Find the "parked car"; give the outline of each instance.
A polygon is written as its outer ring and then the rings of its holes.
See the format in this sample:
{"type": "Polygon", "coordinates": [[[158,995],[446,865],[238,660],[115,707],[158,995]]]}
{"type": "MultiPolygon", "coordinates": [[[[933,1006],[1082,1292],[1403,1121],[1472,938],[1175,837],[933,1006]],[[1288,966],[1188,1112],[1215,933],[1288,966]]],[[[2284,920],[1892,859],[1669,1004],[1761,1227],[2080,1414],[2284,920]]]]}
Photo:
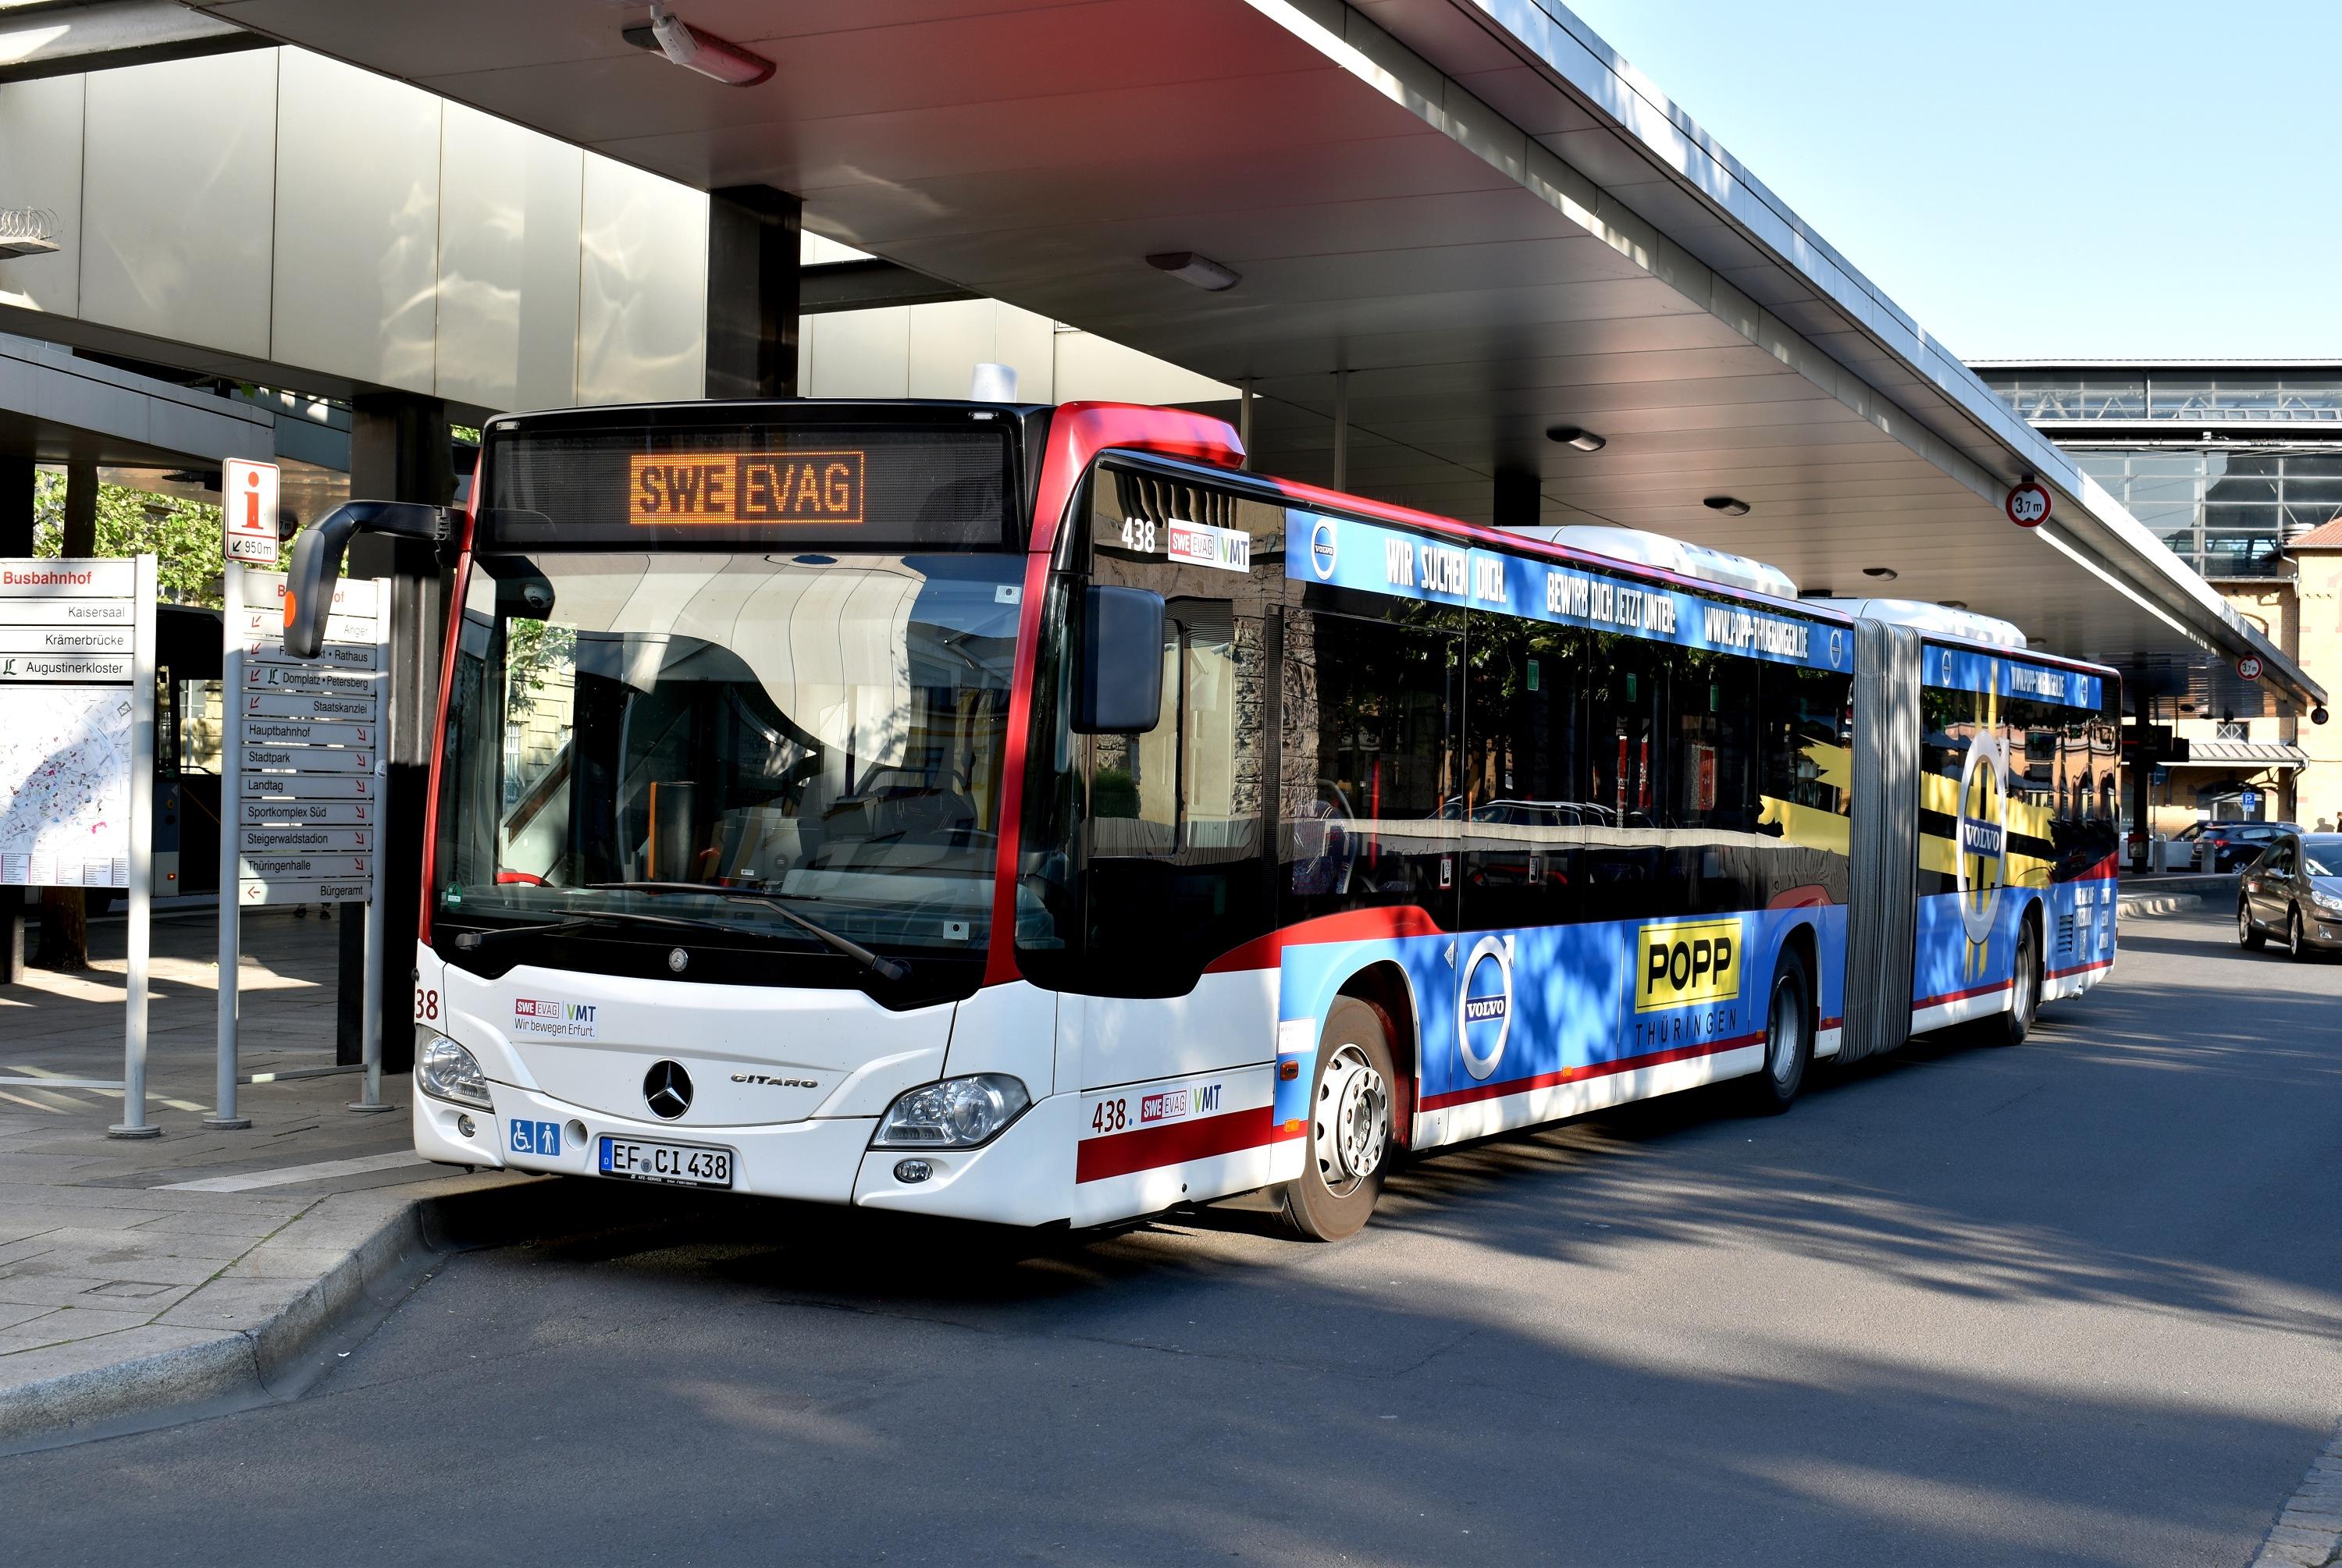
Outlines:
{"type": "Polygon", "coordinates": [[[2208,823],[2196,843],[2196,869],[2217,873],[2239,869],[2283,834],[2301,833],[2300,824],[2278,822],[2235,821],[2208,823]]]}
{"type": "Polygon", "coordinates": [[[2237,931],[2240,946],[2257,951],[2274,934],[2296,959],[2307,958],[2313,951],[2342,949],[2342,834],[2303,834],[2292,829],[2266,846],[2258,857],[2244,869],[2240,883],[2237,931]]]}

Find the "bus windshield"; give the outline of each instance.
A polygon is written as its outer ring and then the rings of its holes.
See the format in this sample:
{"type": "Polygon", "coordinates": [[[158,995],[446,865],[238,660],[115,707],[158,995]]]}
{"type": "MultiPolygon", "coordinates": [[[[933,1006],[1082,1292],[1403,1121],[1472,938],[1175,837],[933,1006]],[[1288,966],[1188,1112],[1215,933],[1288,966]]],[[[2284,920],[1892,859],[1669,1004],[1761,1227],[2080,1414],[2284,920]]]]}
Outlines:
{"type": "Polygon", "coordinates": [[[804,947],[809,937],[775,904],[872,950],[973,955],[987,941],[1010,679],[1024,560],[1004,554],[541,552],[480,555],[466,591],[442,765],[435,911],[459,930],[614,915],[610,930],[664,944],[673,934],[622,918],[643,914],[720,924],[742,940],[804,947]]]}

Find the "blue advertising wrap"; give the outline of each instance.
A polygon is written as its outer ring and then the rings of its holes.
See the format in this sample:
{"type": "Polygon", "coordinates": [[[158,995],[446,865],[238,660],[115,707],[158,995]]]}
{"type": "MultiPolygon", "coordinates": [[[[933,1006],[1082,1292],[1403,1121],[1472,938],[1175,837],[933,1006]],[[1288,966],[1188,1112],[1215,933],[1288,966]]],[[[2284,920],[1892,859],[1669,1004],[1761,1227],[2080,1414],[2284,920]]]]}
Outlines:
{"type": "Polygon", "coordinates": [[[2096,712],[2103,705],[2104,679],[2096,674],[2009,655],[1954,647],[1929,642],[1924,647],[1923,683],[1930,686],[2037,701],[2096,712]]]}
{"type": "Polygon", "coordinates": [[[1736,654],[1779,664],[1844,672],[1852,668],[1852,635],[1844,625],[1710,598],[1626,577],[1352,519],[1287,510],[1286,559],[1287,578],[1420,602],[1485,610],[1533,621],[1617,633],[1677,646],[1736,654]]]}
{"type": "MultiPolygon", "coordinates": [[[[1828,905],[1477,933],[1416,934],[1287,945],[1282,952],[1279,993],[1281,1021],[1322,1021],[1345,980],[1373,963],[1395,964],[1405,974],[1420,1026],[1421,1111],[1427,1113],[1554,1088],[1562,1084],[1762,1046],[1771,981],[1789,935],[1805,927],[1818,962],[1817,1008],[1825,1029],[1839,1026],[1846,909],[1828,905]]],[[[1314,1028],[1282,1039],[1273,1119],[1286,1136],[1306,1126],[1316,1050],[1314,1028]]]]}

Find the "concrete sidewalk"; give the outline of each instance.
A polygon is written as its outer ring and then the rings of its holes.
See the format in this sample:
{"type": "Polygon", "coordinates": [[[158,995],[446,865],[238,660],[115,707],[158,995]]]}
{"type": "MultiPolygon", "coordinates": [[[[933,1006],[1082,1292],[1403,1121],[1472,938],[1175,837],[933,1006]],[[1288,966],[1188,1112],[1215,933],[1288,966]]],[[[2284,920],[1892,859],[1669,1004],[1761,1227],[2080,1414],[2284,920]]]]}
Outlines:
{"type": "MultiPolygon", "coordinates": [[[[155,1140],[111,1141],[104,1133],[123,1113],[119,1093],[0,1086],[0,1447],[92,1430],[168,1405],[263,1398],[303,1381],[302,1363],[377,1294],[401,1292],[430,1253],[430,1203],[529,1182],[425,1164],[412,1152],[407,1078],[385,1078],[384,1097],[399,1109],[372,1115],[345,1110],[363,1084],[356,1074],[297,1078],[243,1086],[238,1105],[252,1129],[213,1133],[199,1126],[214,1098],[216,980],[215,924],[208,916],[155,921],[148,1115],[165,1130],[155,1140]]],[[[249,1074],[332,1065],[336,926],[282,912],[244,917],[240,1065],[249,1074]]],[[[72,976],[39,970],[0,992],[0,1076],[120,1077],[125,927],[118,919],[92,925],[93,969],[72,976]]]]}
{"type": "Polygon", "coordinates": [[[2175,873],[2122,876],[2119,881],[2118,913],[2127,916],[2191,915],[2207,914],[2233,915],[2242,880],[2238,872],[2220,873],[2175,873]]]}

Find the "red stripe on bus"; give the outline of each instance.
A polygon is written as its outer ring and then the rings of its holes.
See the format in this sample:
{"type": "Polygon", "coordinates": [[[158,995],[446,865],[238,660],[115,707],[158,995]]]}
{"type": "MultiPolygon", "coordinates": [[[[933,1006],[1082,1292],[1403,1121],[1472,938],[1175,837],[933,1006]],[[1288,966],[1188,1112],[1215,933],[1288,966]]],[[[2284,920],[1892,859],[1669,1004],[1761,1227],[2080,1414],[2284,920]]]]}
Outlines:
{"type": "Polygon", "coordinates": [[[2048,972],[2048,978],[2062,978],[2099,969],[2109,967],[2113,961],[2111,957],[2048,972]]]}
{"type": "MultiPolygon", "coordinates": [[[[461,515],[456,566],[446,609],[439,682],[424,807],[417,938],[425,946],[432,944],[438,817],[441,798],[448,713],[455,684],[454,675],[472,568],[475,520],[483,501],[484,452],[475,457],[470,492],[461,515]]],[[[380,612],[386,618],[391,612],[385,604],[380,612]]],[[[395,954],[389,961],[395,967],[395,954]]]]}
{"type": "Polygon", "coordinates": [[[1271,1143],[1275,1134],[1272,1106],[1263,1107],[1086,1140],[1077,1145],[1076,1183],[1106,1179],[1173,1164],[1244,1151],[1271,1143]]]}
{"type": "Polygon", "coordinates": [[[1592,1064],[1505,1083],[1484,1084],[1423,1097],[1419,1108],[1427,1111],[1503,1097],[1570,1082],[1618,1074],[1714,1054],[1762,1042],[1762,1033],[1592,1064]]]}
{"type": "Polygon", "coordinates": [[[2010,981],[1993,984],[1944,994],[1922,999],[1913,1004],[1914,1011],[1983,995],[2006,992],[2010,988],[2010,981]]]}
{"type": "Polygon", "coordinates": [[[1425,909],[1412,904],[1351,911],[1302,921],[1248,942],[1211,961],[1205,972],[1214,974],[1276,967],[1285,947],[1315,944],[1441,934],[1441,928],[1425,909]]]}

